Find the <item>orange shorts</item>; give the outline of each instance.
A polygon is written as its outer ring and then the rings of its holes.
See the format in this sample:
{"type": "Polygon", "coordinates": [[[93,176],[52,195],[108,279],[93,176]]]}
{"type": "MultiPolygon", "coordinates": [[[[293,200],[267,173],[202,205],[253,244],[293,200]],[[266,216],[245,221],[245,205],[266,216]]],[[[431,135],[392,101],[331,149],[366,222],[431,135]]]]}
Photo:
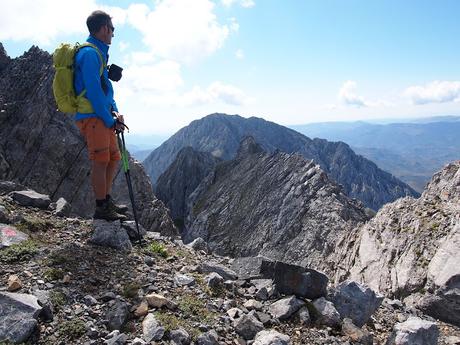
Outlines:
{"type": "Polygon", "coordinates": [[[76,121],[81,133],[85,138],[88,150],[90,160],[94,160],[100,162],[120,161],[120,152],[118,147],[116,135],[113,129],[108,128],[104,125],[103,121],[98,118],[93,117],[76,121]]]}

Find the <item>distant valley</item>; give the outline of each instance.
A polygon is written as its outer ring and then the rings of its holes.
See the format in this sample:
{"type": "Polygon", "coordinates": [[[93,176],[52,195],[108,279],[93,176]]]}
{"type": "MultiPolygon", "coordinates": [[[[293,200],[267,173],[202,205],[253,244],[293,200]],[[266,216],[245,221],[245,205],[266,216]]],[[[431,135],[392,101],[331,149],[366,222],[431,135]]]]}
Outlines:
{"type": "Polygon", "coordinates": [[[291,126],[291,128],[311,138],[322,138],[332,141],[342,141],[351,146],[354,151],[376,163],[380,168],[393,174],[420,193],[433,174],[449,162],[460,159],[460,117],[446,116],[412,120],[412,122],[379,124],[359,121],[355,122],[340,122],[316,123],[305,125],[291,126]]]}

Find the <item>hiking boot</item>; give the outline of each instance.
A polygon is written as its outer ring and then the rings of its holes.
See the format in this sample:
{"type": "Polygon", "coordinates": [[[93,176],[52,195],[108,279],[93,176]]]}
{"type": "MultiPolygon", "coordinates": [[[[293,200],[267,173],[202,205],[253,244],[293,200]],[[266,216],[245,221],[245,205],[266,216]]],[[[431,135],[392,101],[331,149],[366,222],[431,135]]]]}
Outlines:
{"type": "Polygon", "coordinates": [[[117,213],[123,214],[127,212],[128,210],[128,206],[120,204],[120,205],[115,204],[114,200],[110,197],[106,200],[106,201],[110,208],[111,208],[117,213]]]}
{"type": "Polygon", "coordinates": [[[95,219],[101,219],[109,221],[117,221],[115,220],[125,221],[127,220],[127,216],[117,213],[114,209],[110,207],[108,203],[105,203],[101,206],[97,206],[93,217],[95,219]]]}

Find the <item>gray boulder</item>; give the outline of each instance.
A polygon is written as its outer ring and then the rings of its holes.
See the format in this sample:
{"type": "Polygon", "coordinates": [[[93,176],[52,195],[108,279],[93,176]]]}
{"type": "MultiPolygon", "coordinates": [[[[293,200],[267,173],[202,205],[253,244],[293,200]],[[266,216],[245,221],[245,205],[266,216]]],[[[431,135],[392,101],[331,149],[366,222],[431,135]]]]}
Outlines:
{"type": "Polygon", "coordinates": [[[443,287],[439,289],[433,294],[428,294],[421,299],[418,303],[418,308],[427,314],[444,321],[460,326],[460,274],[452,277],[443,287]]]}
{"type": "Polygon", "coordinates": [[[19,204],[23,206],[30,207],[36,207],[42,209],[47,209],[51,202],[51,200],[48,195],[38,193],[32,190],[28,190],[24,191],[14,191],[9,194],[13,199],[15,201],[19,204]]]}
{"type": "Polygon", "coordinates": [[[275,330],[263,330],[256,335],[253,345],[289,345],[290,343],[290,337],[286,335],[280,333],[275,330]]]}
{"type": "Polygon", "coordinates": [[[356,326],[351,319],[347,318],[346,317],[343,321],[342,326],[342,331],[343,335],[347,336],[349,340],[350,340],[359,344],[368,345],[372,345],[373,343],[373,336],[366,330],[364,330],[356,326]]]}
{"type": "Polygon", "coordinates": [[[32,335],[38,324],[37,319],[41,313],[42,309],[38,302],[38,299],[33,295],[14,293],[0,292],[0,341],[10,341],[14,343],[20,343],[24,342],[32,335]]]}
{"type": "Polygon", "coordinates": [[[439,331],[436,323],[423,320],[416,317],[410,317],[408,320],[402,323],[397,323],[394,328],[392,333],[388,339],[385,345],[413,345],[417,344],[424,345],[436,345],[438,342],[439,331]]]}
{"type": "Polygon", "coordinates": [[[341,322],[340,315],[334,306],[332,302],[328,301],[323,297],[322,297],[312,302],[317,312],[317,317],[316,322],[330,327],[337,328],[340,326],[341,322]]]}
{"type": "Polygon", "coordinates": [[[235,321],[234,326],[237,333],[245,339],[248,340],[254,339],[257,333],[264,329],[263,324],[252,314],[246,314],[236,320],[235,321]]]}
{"type": "Polygon", "coordinates": [[[207,253],[209,250],[209,249],[206,242],[200,237],[197,238],[187,245],[197,251],[202,250],[207,253]]]}
{"type": "Polygon", "coordinates": [[[271,279],[255,279],[250,282],[255,286],[256,290],[256,292],[255,297],[260,300],[267,300],[273,297],[276,293],[276,289],[271,279]]]}
{"type": "Polygon", "coordinates": [[[108,323],[107,325],[108,329],[113,330],[120,330],[122,327],[126,322],[128,318],[129,311],[128,306],[125,302],[118,300],[115,303],[108,312],[106,316],[108,323]]]}
{"type": "Polygon", "coordinates": [[[161,326],[153,314],[149,313],[145,318],[142,323],[143,337],[146,342],[149,343],[154,340],[160,340],[163,338],[165,331],[164,327],[161,326]]]}
{"type": "Polygon", "coordinates": [[[181,286],[190,286],[195,284],[195,278],[189,276],[184,274],[176,273],[174,277],[174,281],[176,285],[181,286]]]}
{"type": "MultiPolygon", "coordinates": [[[[121,223],[123,229],[125,229],[129,237],[132,241],[134,241],[138,240],[138,235],[137,228],[135,222],[136,221],[126,221],[121,223]]],[[[147,232],[144,227],[140,224],[138,224],[139,226],[139,234],[141,238],[145,236],[147,232]]]]}
{"type": "Polygon", "coordinates": [[[213,272],[206,276],[205,279],[206,282],[208,287],[212,289],[215,289],[220,287],[223,286],[224,280],[222,276],[221,276],[217,273],[213,272]]]}
{"type": "Polygon", "coordinates": [[[295,265],[279,262],[275,262],[273,270],[274,270],[273,275],[274,282],[276,289],[279,293],[289,295],[294,294],[297,296],[305,297],[311,299],[313,299],[325,296],[327,292],[328,277],[324,274],[315,270],[295,265]]]}
{"type": "Polygon", "coordinates": [[[236,258],[232,263],[231,267],[237,274],[239,278],[243,280],[250,279],[257,279],[263,277],[262,270],[262,265],[264,261],[269,262],[271,260],[263,256],[256,256],[254,257],[246,257],[236,258]]]}
{"type": "Polygon", "coordinates": [[[56,203],[55,214],[58,216],[65,217],[70,215],[71,209],[71,205],[62,197],[58,199],[56,203]]]}
{"type": "Polygon", "coordinates": [[[17,244],[22,242],[28,239],[29,237],[28,235],[16,229],[16,227],[8,225],[2,224],[0,224],[0,249],[4,247],[8,247],[14,244],[17,244]]]}
{"type": "Polygon", "coordinates": [[[0,205],[0,223],[10,223],[9,214],[6,208],[2,205],[0,205]]]}
{"type": "Polygon", "coordinates": [[[94,220],[93,225],[95,229],[89,242],[96,245],[108,247],[124,251],[131,251],[132,245],[126,230],[122,228],[119,221],[109,222],[102,220],[94,220]]]}
{"type": "Polygon", "coordinates": [[[362,327],[370,318],[375,311],[380,305],[383,300],[383,296],[377,296],[373,290],[354,281],[347,281],[340,284],[334,291],[332,302],[342,318],[348,318],[352,319],[353,323],[359,327],[362,327]]]}
{"type": "Polygon", "coordinates": [[[0,195],[3,195],[8,194],[14,191],[27,190],[27,187],[12,181],[2,181],[4,180],[0,181],[0,195]]]}
{"type": "Polygon", "coordinates": [[[459,220],[452,232],[442,240],[440,245],[436,253],[428,266],[428,281],[431,282],[432,288],[427,290],[431,291],[435,290],[433,294],[427,294],[419,303],[418,307],[427,314],[444,321],[460,326],[460,265],[458,264],[460,261],[460,221],[459,220]]]}
{"type": "Polygon", "coordinates": [[[104,344],[111,345],[122,345],[126,344],[128,340],[128,336],[126,334],[122,333],[121,334],[119,330],[115,330],[106,336],[108,337],[104,343],[104,344]]]}
{"type": "Polygon", "coordinates": [[[197,340],[196,341],[197,345],[219,345],[218,339],[218,335],[216,331],[212,330],[198,336],[197,340]]]}
{"type": "Polygon", "coordinates": [[[170,337],[172,344],[173,345],[189,345],[191,342],[191,338],[187,331],[181,328],[180,329],[174,330],[170,332],[170,337]]]}
{"type": "Polygon", "coordinates": [[[225,266],[214,262],[204,262],[199,265],[198,270],[201,273],[210,273],[214,272],[219,274],[225,280],[235,280],[238,278],[236,273],[232,270],[225,266]]]}
{"type": "Polygon", "coordinates": [[[270,314],[274,317],[281,320],[285,320],[291,317],[295,313],[303,306],[305,305],[305,302],[299,299],[294,296],[292,296],[280,300],[270,305],[269,310],[270,314]]]}

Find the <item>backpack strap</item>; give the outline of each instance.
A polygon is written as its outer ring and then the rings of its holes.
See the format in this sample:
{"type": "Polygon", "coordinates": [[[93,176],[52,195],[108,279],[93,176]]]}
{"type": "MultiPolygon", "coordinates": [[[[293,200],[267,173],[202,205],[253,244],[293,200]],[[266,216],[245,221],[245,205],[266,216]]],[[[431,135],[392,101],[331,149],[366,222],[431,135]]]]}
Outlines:
{"type": "MultiPolygon", "coordinates": [[[[80,49],[87,47],[92,47],[97,53],[99,57],[101,64],[100,70],[99,73],[101,78],[105,67],[106,69],[107,65],[105,61],[101,52],[97,46],[91,43],[87,42],[84,43],[78,46],[77,50],[75,51],[75,55],[77,54],[80,49]]],[[[86,89],[85,89],[76,97],[79,98],[83,98],[86,93],[86,89]]]]}

